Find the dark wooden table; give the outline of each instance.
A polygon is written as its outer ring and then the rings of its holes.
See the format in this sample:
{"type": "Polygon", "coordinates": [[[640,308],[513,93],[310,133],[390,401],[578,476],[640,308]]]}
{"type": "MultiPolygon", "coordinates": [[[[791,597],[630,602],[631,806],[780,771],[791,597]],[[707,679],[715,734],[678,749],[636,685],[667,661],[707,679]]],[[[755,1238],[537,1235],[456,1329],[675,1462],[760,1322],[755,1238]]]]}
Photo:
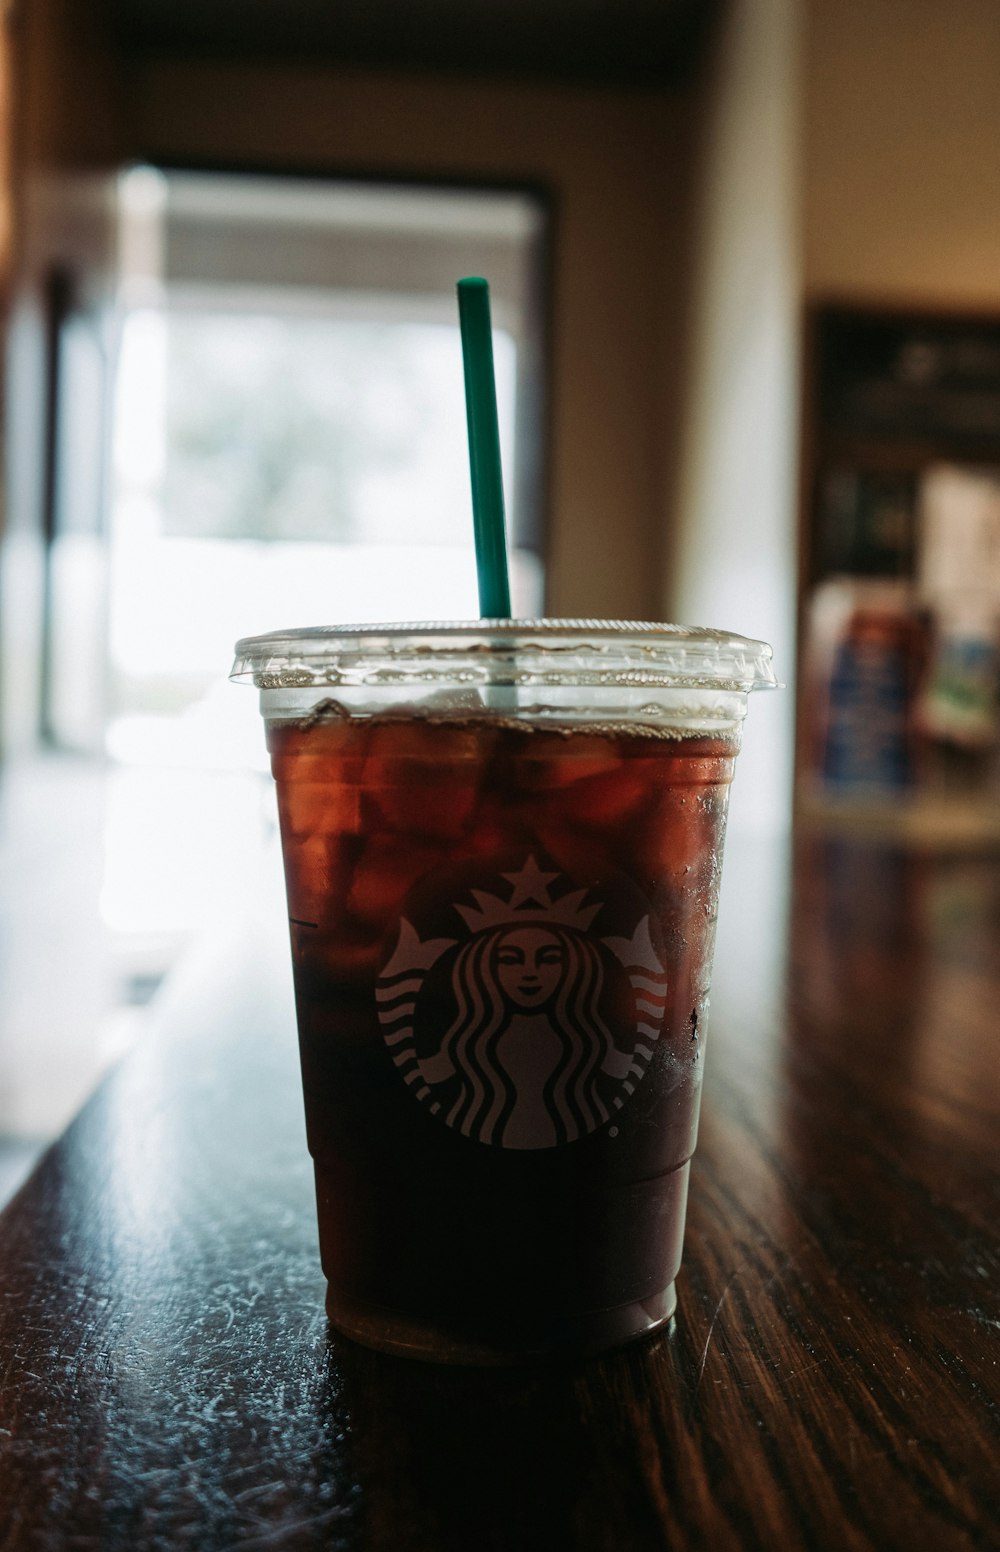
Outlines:
{"type": "Polygon", "coordinates": [[[505,1372],[442,1369],[365,1352],[331,1333],[324,1317],[281,924],[245,929],[175,984],[143,1045],[112,1076],[0,1219],[0,1549],[338,1548],[425,1552],[543,1549],[967,1549],[1000,1546],[1000,864],[995,859],[929,858],[831,840],[800,845],[791,892],[781,848],[753,849],[735,840],[728,859],[703,1116],[676,1320],[665,1334],[579,1366],[505,1372]]]}

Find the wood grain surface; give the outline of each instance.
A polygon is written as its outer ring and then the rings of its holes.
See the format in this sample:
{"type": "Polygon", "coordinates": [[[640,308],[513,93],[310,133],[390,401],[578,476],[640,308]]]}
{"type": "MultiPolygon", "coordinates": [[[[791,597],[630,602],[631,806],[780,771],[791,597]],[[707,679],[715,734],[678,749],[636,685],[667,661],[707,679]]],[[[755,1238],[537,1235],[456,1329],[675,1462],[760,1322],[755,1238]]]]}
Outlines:
{"type": "Polygon", "coordinates": [[[731,844],[721,918],[704,1106],[676,1319],[664,1335],[582,1364],[498,1372],[438,1368],[363,1351],[328,1330],[323,1305],[282,931],[265,922],[217,943],[172,988],[146,1041],[108,1081],[0,1219],[0,1549],[344,1548],[423,1552],[588,1549],[964,1549],[1000,1547],[1000,868],[995,859],[927,858],[837,840],[800,845],[791,888],[782,850],[731,844]]]}

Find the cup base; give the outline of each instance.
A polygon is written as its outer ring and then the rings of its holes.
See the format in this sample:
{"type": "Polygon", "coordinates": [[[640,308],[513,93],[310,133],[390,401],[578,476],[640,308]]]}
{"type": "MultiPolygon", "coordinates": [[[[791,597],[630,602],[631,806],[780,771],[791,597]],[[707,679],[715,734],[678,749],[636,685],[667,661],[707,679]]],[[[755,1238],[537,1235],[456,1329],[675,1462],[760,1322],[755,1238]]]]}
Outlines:
{"type": "Polygon", "coordinates": [[[339,1331],[359,1344],[379,1351],[427,1362],[480,1367],[497,1367],[589,1357],[653,1333],[670,1322],[676,1307],[675,1283],[671,1282],[659,1293],[641,1301],[552,1320],[544,1325],[509,1333],[506,1340],[494,1342],[385,1309],[355,1301],[327,1286],[326,1310],[330,1323],[339,1331]]]}

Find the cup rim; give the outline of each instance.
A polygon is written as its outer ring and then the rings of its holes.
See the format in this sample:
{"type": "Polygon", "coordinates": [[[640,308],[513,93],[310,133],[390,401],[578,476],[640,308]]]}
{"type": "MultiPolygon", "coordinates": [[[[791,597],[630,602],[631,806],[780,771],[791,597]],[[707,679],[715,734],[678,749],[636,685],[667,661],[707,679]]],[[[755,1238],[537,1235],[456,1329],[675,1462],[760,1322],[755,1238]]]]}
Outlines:
{"type": "Polygon", "coordinates": [[[602,676],[632,670],[675,678],[679,684],[745,690],[777,687],[770,646],[763,641],[719,630],[660,622],[542,617],[535,619],[493,619],[343,624],[280,630],[238,640],[230,678],[268,687],[276,682],[325,683],[327,670],[348,662],[354,665],[367,658],[402,659],[408,652],[426,665],[432,657],[444,665],[463,656],[481,662],[516,652],[519,658],[536,658],[557,667],[576,655],[576,672],[590,668],[602,676]]]}

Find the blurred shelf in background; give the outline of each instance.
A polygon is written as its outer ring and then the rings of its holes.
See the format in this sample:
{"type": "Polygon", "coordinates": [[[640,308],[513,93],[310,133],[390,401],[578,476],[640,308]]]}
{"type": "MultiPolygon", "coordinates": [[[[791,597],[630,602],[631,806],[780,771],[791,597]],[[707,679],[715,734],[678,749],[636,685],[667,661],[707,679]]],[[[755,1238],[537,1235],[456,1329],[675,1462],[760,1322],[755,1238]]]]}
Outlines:
{"type": "Polygon", "coordinates": [[[797,812],[800,823],[892,837],[919,845],[992,846],[1000,839],[1000,317],[817,304],[808,315],[803,430],[797,812]]]}

